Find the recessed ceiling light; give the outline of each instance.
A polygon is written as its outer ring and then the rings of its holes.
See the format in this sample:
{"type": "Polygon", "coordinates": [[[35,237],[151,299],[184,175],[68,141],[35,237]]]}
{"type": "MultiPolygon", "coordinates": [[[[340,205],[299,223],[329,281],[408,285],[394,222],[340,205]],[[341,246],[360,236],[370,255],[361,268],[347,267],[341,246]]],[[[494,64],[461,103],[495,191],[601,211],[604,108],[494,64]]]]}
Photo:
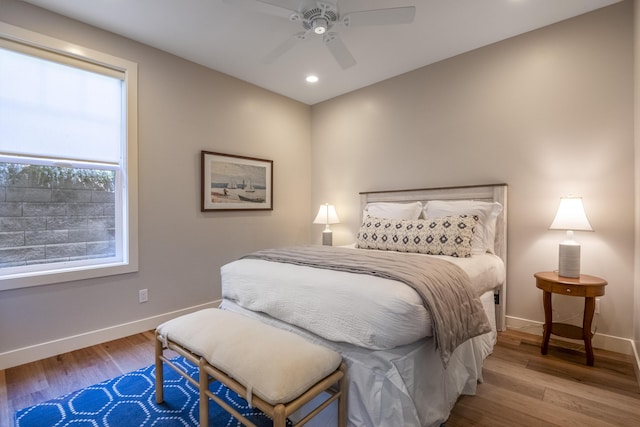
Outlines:
{"type": "Polygon", "coordinates": [[[306,77],[306,81],[309,83],[314,83],[318,82],[319,78],[315,75],[310,75],[306,77]]]}

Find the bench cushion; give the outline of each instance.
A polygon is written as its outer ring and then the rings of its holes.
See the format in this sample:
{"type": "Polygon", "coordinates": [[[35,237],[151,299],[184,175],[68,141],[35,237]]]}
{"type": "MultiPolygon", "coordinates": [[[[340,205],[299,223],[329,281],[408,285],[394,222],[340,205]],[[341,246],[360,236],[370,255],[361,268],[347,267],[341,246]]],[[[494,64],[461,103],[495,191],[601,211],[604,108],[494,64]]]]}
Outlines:
{"type": "Polygon", "coordinates": [[[165,322],[157,328],[157,332],[163,339],[167,339],[206,359],[208,363],[225,373],[247,387],[249,396],[253,393],[272,405],[290,402],[310,388],[314,384],[332,373],[339,367],[342,358],[337,352],[320,345],[312,343],[293,333],[285,331],[239,314],[219,309],[205,309],[165,322]]]}

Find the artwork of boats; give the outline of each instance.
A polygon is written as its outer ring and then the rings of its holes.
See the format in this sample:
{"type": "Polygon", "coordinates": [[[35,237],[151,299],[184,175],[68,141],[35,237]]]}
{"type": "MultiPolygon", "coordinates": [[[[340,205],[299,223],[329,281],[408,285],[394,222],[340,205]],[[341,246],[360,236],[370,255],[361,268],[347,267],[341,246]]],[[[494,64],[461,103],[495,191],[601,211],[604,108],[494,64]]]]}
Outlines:
{"type": "Polygon", "coordinates": [[[258,197],[256,198],[252,198],[240,195],[241,194],[238,194],[238,198],[242,201],[247,202],[260,203],[264,203],[265,199],[263,198],[258,197]]]}
{"type": "Polygon", "coordinates": [[[227,204],[236,203],[240,204],[247,203],[264,204],[266,200],[266,190],[263,184],[254,184],[255,180],[246,177],[242,178],[236,177],[226,177],[226,179],[211,183],[210,199],[212,203],[225,203],[227,204]]]}
{"type": "Polygon", "coordinates": [[[271,202],[272,194],[271,184],[272,178],[272,161],[239,156],[228,155],[202,151],[202,203],[201,208],[202,212],[217,210],[272,210],[271,202]]]}

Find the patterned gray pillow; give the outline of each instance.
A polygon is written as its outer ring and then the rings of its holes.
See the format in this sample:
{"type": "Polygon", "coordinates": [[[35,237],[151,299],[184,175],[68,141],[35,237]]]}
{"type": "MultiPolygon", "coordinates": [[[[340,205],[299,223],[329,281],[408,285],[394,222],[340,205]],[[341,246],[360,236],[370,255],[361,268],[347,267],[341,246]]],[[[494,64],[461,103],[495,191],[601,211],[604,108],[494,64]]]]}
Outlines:
{"type": "Polygon", "coordinates": [[[406,220],[386,219],[367,216],[364,220],[357,235],[356,248],[372,249],[451,256],[456,257],[470,257],[472,253],[471,243],[477,221],[474,217],[465,215],[449,216],[425,220],[406,220]]]}

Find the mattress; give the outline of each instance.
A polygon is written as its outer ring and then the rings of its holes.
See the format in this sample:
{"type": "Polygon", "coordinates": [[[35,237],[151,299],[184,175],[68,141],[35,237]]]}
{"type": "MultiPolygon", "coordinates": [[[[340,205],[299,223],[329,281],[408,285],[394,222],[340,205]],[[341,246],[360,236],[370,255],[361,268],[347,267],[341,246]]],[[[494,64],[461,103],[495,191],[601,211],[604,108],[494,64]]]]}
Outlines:
{"type": "MultiPolygon", "coordinates": [[[[223,298],[245,309],[266,314],[271,317],[306,330],[329,341],[347,343],[373,350],[384,350],[406,345],[434,334],[430,315],[417,292],[405,284],[384,278],[253,259],[241,259],[225,265],[221,268],[223,298]]],[[[466,258],[439,257],[457,265],[467,273],[476,296],[481,295],[501,285],[505,279],[505,271],[503,261],[495,255],[487,253],[466,258]]],[[[423,257],[432,255],[403,254],[408,257],[423,257]]]]}

